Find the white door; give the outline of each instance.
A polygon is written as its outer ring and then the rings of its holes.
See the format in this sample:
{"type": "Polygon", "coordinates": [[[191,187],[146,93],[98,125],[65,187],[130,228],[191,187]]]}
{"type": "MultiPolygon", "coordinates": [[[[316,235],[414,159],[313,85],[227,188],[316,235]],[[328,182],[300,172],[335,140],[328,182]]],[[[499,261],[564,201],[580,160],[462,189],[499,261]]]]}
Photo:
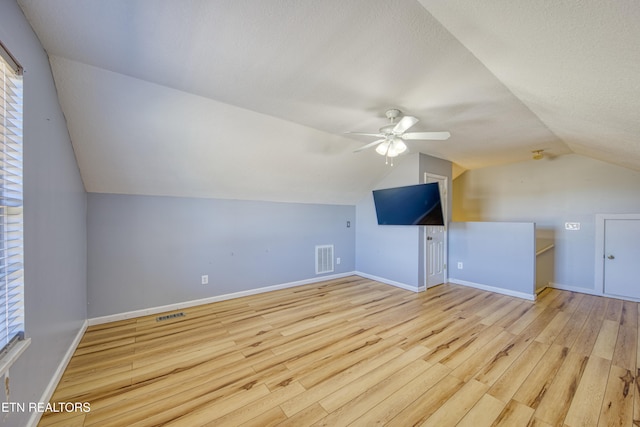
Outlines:
{"type": "Polygon", "coordinates": [[[628,219],[606,219],[604,226],[604,293],[612,295],[640,299],[640,220],[628,219]]]}
{"type": "MultiPolygon", "coordinates": [[[[446,253],[447,231],[446,226],[425,226],[426,256],[426,287],[428,288],[446,282],[446,253]]],[[[444,219],[447,224],[447,178],[442,176],[425,173],[425,183],[438,182],[439,186],[444,219]]]]}

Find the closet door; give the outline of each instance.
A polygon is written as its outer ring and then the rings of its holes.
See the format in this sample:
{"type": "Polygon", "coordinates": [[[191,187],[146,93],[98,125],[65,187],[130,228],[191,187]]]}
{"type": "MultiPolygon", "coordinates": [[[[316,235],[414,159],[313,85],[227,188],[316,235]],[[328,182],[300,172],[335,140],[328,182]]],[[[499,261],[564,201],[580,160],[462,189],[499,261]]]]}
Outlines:
{"type": "Polygon", "coordinates": [[[604,252],[604,293],[610,295],[640,299],[640,220],[630,219],[605,219],[604,252]]]}

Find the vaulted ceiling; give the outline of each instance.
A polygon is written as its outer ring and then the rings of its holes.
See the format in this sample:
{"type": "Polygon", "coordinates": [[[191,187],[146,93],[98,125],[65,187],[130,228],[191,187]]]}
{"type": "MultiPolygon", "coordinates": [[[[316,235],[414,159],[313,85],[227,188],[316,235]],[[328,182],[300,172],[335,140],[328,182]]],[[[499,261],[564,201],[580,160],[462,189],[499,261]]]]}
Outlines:
{"type": "Polygon", "coordinates": [[[344,134],[348,131],[373,132],[387,123],[384,113],[390,106],[421,119],[411,131],[451,131],[448,141],[410,141],[409,150],[443,158],[469,169],[531,159],[531,150],[544,149],[551,157],[574,152],[640,171],[640,25],[640,4],[635,0],[514,0],[322,0],[18,0],[48,54],[60,100],[87,191],[113,193],[353,204],[391,169],[375,151],[352,152],[372,139],[344,134]]]}

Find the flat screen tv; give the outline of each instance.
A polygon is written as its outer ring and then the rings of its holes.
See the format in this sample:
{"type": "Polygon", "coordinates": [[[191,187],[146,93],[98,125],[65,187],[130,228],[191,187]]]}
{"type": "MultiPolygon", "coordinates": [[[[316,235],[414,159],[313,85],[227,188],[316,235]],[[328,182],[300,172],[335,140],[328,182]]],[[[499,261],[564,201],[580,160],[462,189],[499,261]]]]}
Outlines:
{"type": "Polygon", "coordinates": [[[379,225],[416,225],[443,226],[444,222],[438,183],[422,184],[377,190],[373,190],[373,195],[377,218],[379,225]]]}

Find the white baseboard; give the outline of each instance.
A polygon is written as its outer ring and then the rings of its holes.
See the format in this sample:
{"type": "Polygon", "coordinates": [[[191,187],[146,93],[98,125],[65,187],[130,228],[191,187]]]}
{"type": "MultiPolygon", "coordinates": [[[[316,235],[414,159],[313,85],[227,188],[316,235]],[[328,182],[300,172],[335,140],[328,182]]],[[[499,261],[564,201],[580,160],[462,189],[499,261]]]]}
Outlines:
{"type": "Polygon", "coordinates": [[[522,292],[486,285],[453,278],[449,278],[449,282],[456,284],[475,288],[492,292],[506,295],[524,299],[534,301],[536,300],[536,294],[534,293],[530,294],[522,292]]]}
{"type": "Polygon", "coordinates": [[[631,297],[603,293],[599,291],[592,289],[572,286],[551,282],[548,287],[554,288],[560,290],[564,290],[579,293],[610,298],[623,300],[628,301],[636,302],[640,302],[640,299],[631,297]]]}
{"type": "Polygon", "coordinates": [[[410,291],[417,292],[420,290],[418,287],[406,284],[388,279],[369,274],[357,271],[353,274],[369,279],[373,280],[410,291]]]}
{"type": "Polygon", "coordinates": [[[579,287],[571,286],[553,282],[549,282],[549,287],[556,289],[569,291],[586,294],[598,296],[606,296],[600,292],[593,289],[579,287]]]}
{"type": "Polygon", "coordinates": [[[252,295],[283,289],[306,285],[334,279],[342,278],[358,274],[357,272],[350,272],[321,276],[303,280],[291,282],[259,288],[194,300],[143,309],[88,319],[88,325],[90,326],[155,314],[201,305],[252,295]]]}
{"type": "MultiPolygon", "coordinates": [[[[49,402],[65,370],[80,342],[88,326],[88,322],[86,319],[82,325],[60,363],[49,383],[45,389],[39,402],[49,402]]],[[[30,427],[35,427],[39,423],[42,413],[37,411],[34,411],[28,421],[27,426],[30,427]]]]}

